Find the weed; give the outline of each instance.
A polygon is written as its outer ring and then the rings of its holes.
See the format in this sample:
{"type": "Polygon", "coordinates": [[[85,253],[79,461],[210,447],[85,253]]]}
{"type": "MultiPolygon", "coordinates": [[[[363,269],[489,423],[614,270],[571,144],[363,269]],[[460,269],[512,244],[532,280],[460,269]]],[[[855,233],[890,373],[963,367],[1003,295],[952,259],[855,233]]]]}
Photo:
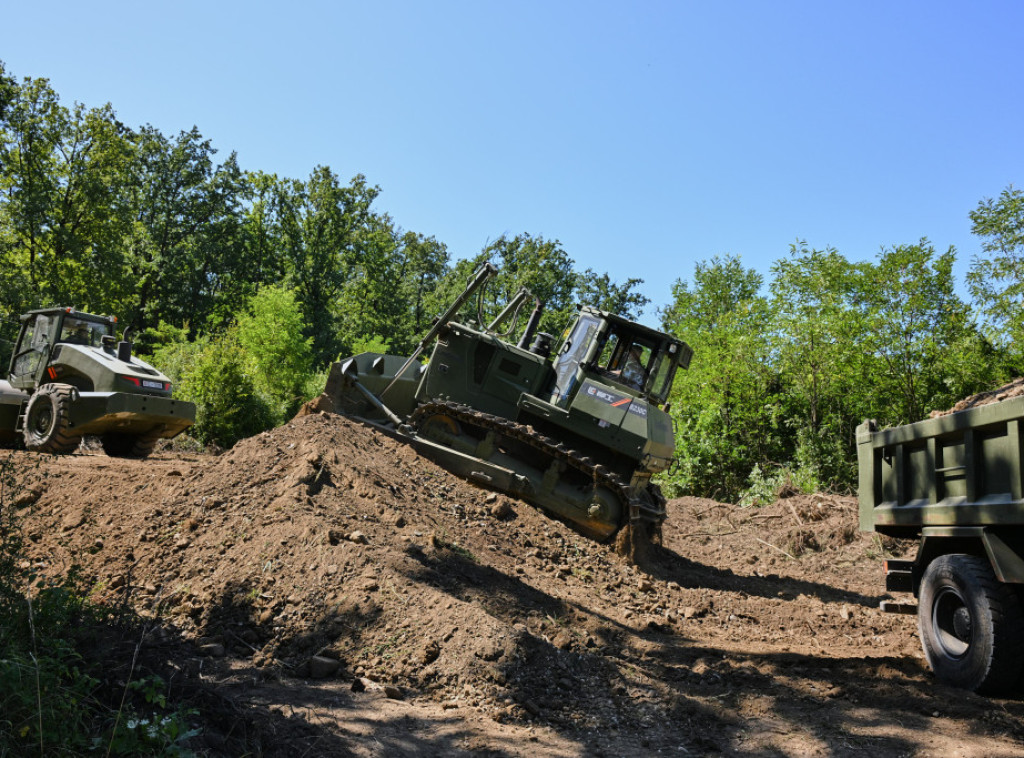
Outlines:
{"type": "Polygon", "coordinates": [[[578,566],[574,566],[571,570],[572,575],[585,582],[591,581],[592,573],[590,569],[578,566]]]}
{"type": "MultiPolygon", "coordinates": [[[[79,755],[84,754],[178,756],[192,756],[185,743],[199,732],[187,724],[195,712],[169,704],[162,681],[148,676],[127,686],[119,708],[113,710],[108,704],[113,698],[103,682],[105,662],[81,654],[95,632],[105,627],[111,612],[89,601],[90,591],[78,568],[73,566],[63,578],[36,577],[23,554],[21,516],[39,497],[24,487],[31,465],[16,470],[13,452],[0,463],[0,755],[79,755]],[[137,699],[145,703],[142,716],[136,710],[137,699]]],[[[127,612],[119,617],[122,624],[130,621],[127,612]]],[[[92,590],[97,593],[104,588],[99,583],[92,590]]]]}
{"type": "Polygon", "coordinates": [[[747,488],[741,492],[739,505],[744,507],[770,504],[776,501],[781,493],[787,492],[814,493],[818,488],[818,482],[812,471],[807,468],[792,470],[787,467],[778,467],[777,471],[773,474],[762,471],[759,465],[755,465],[749,476],[747,488]]]}

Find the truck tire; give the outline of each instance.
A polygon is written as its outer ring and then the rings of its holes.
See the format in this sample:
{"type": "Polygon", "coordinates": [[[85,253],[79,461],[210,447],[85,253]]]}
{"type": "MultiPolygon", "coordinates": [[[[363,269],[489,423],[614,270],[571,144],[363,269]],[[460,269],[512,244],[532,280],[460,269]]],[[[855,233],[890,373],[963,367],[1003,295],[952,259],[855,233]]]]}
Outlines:
{"type": "Polygon", "coordinates": [[[78,393],[73,386],[62,384],[47,384],[39,388],[28,401],[23,432],[23,437],[26,448],[33,451],[60,454],[73,453],[80,444],[81,436],[73,434],[70,430],[70,407],[78,393]]]}
{"type": "Polygon", "coordinates": [[[105,453],[111,457],[140,459],[148,457],[154,448],[159,438],[155,436],[120,433],[112,433],[101,434],[100,441],[105,453]]]}
{"type": "Polygon", "coordinates": [[[963,554],[942,555],[929,565],[922,578],[919,596],[918,627],[926,657],[937,678],[948,684],[985,694],[1004,694],[1015,687],[1024,667],[1024,651],[1020,648],[1024,635],[1024,612],[1017,594],[1012,586],[999,582],[986,558],[963,554]]]}

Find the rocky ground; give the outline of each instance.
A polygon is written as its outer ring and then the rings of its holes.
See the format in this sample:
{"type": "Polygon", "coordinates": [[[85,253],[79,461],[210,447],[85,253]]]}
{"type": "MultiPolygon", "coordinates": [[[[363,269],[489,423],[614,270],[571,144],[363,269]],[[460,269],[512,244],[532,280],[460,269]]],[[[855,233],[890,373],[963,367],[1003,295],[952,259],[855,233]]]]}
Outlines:
{"type": "Polygon", "coordinates": [[[876,607],[885,596],[881,559],[913,548],[858,531],[855,498],[799,495],[756,509],[690,498],[671,501],[662,544],[636,565],[519,502],[474,487],[448,474],[398,442],[333,414],[314,413],[248,440],[219,456],[159,450],[149,461],[118,461],[88,448],[60,459],[14,451],[24,486],[19,495],[33,565],[43,574],[58,575],[81,565],[97,600],[140,613],[147,621],[137,639],[125,640],[123,679],[137,647],[146,663],[164,669],[172,693],[197,707],[203,732],[192,748],[207,755],[504,756],[730,755],[1015,756],[1024,753],[1024,702],[980,697],[936,684],[923,662],[913,617],[881,614],[876,607]]]}

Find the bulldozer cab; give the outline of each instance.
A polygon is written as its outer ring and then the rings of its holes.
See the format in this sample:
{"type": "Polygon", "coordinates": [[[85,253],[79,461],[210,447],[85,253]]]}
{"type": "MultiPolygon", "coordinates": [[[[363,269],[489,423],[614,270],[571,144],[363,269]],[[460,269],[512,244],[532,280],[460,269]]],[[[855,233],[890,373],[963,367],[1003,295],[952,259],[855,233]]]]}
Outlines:
{"type": "Polygon", "coordinates": [[[665,334],[606,312],[583,306],[577,319],[566,331],[562,345],[554,362],[555,384],[550,403],[567,408],[584,378],[591,376],[603,382],[611,382],[626,390],[632,395],[659,405],[667,401],[676,370],[688,366],[692,352],[687,344],[665,334]]]}

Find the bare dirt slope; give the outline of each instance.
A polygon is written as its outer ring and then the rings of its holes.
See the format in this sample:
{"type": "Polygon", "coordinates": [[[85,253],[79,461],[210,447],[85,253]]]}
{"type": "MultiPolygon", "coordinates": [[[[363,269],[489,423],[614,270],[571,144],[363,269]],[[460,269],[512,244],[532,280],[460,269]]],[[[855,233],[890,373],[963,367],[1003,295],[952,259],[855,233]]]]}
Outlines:
{"type": "Polygon", "coordinates": [[[172,693],[193,699],[206,723],[194,749],[209,755],[501,756],[735,755],[1014,756],[1024,753],[1024,702],[983,698],[938,685],[923,665],[913,617],[883,615],[882,552],[902,547],[858,531],[854,498],[804,495],[750,510],[696,498],[671,501],[662,545],[638,567],[519,502],[473,487],[439,469],[398,442],[334,415],[315,413],[250,439],[219,456],[159,452],[146,462],[127,462],[84,451],[59,459],[14,452],[30,489],[22,498],[33,563],[54,576],[79,563],[104,602],[127,603],[153,621],[139,641],[146,657],[166,664],[172,693]]]}

